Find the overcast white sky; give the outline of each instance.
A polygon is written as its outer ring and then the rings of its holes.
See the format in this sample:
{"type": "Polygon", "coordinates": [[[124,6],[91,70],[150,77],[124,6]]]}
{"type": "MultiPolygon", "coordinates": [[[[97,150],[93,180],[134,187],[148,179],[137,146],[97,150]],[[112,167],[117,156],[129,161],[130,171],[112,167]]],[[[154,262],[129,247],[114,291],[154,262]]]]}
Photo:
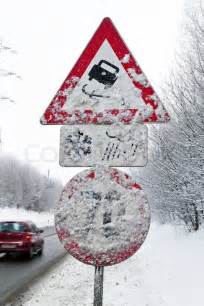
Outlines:
{"type": "Polygon", "coordinates": [[[171,66],[177,41],[183,13],[183,6],[184,0],[111,0],[77,0],[73,1],[61,0],[5,0],[0,0],[0,38],[8,45],[13,47],[19,53],[16,55],[0,53],[0,64],[1,68],[14,70],[22,77],[21,81],[11,78],[0,78],[0,94],[8,95],[16,100],[16,104],[8,104],[1,102],[0,107],[0,125],[2,132],[3,152],[31,162],[36,167],[46,174],[49,168],[53,177],[58,177],[65,183],[75,173],[79,173],[80,169],[61,168],[58,163],[59,137],[59,126],[41,126],[39,122],[40,117],[81,53],[101,21],[106,16],[111,17],[126,43],[153,85],[157,89],[171,66]]]}

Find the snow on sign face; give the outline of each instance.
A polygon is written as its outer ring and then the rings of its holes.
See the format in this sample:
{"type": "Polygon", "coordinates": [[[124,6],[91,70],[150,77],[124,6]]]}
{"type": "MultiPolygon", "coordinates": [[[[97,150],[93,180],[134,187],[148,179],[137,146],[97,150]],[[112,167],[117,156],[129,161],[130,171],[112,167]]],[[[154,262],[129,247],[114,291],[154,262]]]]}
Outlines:
{"type": "Polygon", "coordinates": [[[147,162],[147,144],[148,140],[147,133],[147,127],[141,124],[133,125],[124,125],[121,123],[117,123],[117,124],[105,126],[89,125],[81,125],[65,126],[61,127],[60,148],[60,165],[65,167],[68,166],[72,167],[75,166],[93,166],[99,164],[109,166],[145,166],[147,162]]]}
{"type": "Polygon", "coordinates": [[[169,117],[160,100],[136,61],[134,59],[127,47],[109,18],[105,18],[97,30],[77,62],[67,77],[55,96],[41,119],[41,124],[85,124],[89,123],[108,124],[119,122],[125,123],[140,122],[162,122],[167,121],[169,117]]]}
{"type": "MultiPolygon", "coordinates": [[[[74,89],[72,93],[65,103],[62,109],[70,113],[77,109],[81,112],[84,112],[89,106],[94,112],[105,113],[108,108],[115,109],[134,109],[135,107],[138,109],[143,109],[144,103],[141,97],[141,90],[140,90],[134,86],[130,78],[112,48],[107,39],[106,38],[89,65],[74,89]]],[[[149,111],[153,112],[152,107],[149,111]]]]}
{"type": "Polygon", "coordinates": [[[97,168],[83,171],[71,179],[65,187],[55,210],[55,226],[60,240],[67,251],[73,256],[84,263],[97,266],[101,266],[112,265],[123,261],[131,256],[137,251],[144,241],[148,232],[150,223],[150,209],[146,198],[140,186],[136,183],[126,174],[114,168],[99,167],[97,168]]]}

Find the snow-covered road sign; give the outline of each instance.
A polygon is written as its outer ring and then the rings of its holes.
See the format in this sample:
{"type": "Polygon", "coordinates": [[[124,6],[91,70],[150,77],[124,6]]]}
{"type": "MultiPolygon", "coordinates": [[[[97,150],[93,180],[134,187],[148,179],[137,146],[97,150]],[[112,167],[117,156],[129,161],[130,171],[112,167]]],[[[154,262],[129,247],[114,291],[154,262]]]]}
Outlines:
{"type": "Polygon", "coordinates": [[[60,147],[60,165],[65,167],[68,166],[72,167],[75,166],[93,166],[97,164],[109,166],[123,166],[127,167],[132,166],[145,166],[147,162],[147,143],[148,139],[147,128],[145,125],[138,124],[133,126],[131,125],[115,124],[113,125],[104,126],[98,125],[82,125],[64,126],[61,128],[60,147]]]}
{"type": "Polygon", "coordinates": [[[73,256],[84,263],[99,266],[113,265],[127,259],[137,251],[144,241],[148,232],[150,223],[150,209],[146,198],[140,186],[136,183],[126,174],[114,168],[109,168],[99,167],[92,169],[83,171],[71,179],[62,192],[61,197],[55,211],[55,224],[58,236],[67,251],[73,256]]]}
{"type": "Polygon", "coordinates": [[[143,123],[150,123],[165,122],[169,120],[169,116],[162,103],[117,31],[110,18],[105,18],[102,22],[41,118],[41,123],[45,125],[74,125],[61,128],[60,151],[60,165],[65,166],[97,166],[90,170],[86,170],[73,177],[64,188],[55,211],[55,225],[60,240],[68,252],[82,262],[96,266],[95,267],[94,306],[102,306],[103,266],[112,265],[123,261],[135,253],[143,243],[149,230],[150,220],[150,209],[146,198],[140,186],[131,179],[128,175],[108,166],[144,166],[147,161],[147,128],[143,123]]]}
{"type": "Polygon", "coordinates": [[[169,118],[168,114],[154,90],[138,64],[134,59],[132,55],[109,18],[105,18],[102,22],[73,68],[51,102],[41,119],[42,124],[81,124],[93,123],[108,124],[117,122],[128,123],[137,122],[141,123],[148,122],[166,122],[169,118]]]}

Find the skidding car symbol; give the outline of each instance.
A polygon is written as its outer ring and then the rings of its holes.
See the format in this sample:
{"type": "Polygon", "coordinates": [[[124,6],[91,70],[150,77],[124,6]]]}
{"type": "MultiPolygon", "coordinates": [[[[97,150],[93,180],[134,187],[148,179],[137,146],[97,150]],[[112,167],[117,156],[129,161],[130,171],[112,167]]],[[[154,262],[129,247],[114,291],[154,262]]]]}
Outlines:
{"type": "Polygon", "coordinates": [[[119,68],[105,60],[101,60],[99,63],[93,66],[88,75],[89,75],[89,80],[95,79],[96,80],[100,83],[101,83],[110,87],[114,84],[117,79],[117,73],[119,72],[119,68]],[[105,65],[105,69],[104,67],[105,65]]]}

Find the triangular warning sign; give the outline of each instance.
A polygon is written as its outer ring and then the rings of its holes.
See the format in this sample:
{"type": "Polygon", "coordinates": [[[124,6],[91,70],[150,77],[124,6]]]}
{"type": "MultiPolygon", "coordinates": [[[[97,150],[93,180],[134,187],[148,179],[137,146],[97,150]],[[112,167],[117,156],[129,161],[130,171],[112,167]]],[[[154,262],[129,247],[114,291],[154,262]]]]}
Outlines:
{"type": "Polygon", "coordinates": [[[41,119],[41,124],[59,124],[63,125],[70,124],[85,124],[89,123],[108,124],[118,122],[127,123],[138,122],[142,123],[149,122],[164,122],[169,120],[169,116],[157,95],[144,74],[120,36],[112,22],[109,18],[105,18],[102,22],[72,70],[62,85],[41,119]]]}

